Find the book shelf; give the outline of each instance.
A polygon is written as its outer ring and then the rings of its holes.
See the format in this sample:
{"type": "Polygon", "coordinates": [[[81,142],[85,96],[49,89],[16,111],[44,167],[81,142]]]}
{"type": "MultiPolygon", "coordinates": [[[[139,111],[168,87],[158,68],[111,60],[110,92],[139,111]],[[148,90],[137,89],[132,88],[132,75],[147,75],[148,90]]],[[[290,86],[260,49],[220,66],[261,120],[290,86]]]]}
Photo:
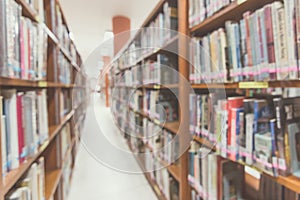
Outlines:
{"type": "MultiPolygon", "coordinates": [[[[158,62],[158,56],[163,54],[172,57],[169,62],[176,60],[177,71],[186,79],[190,81],[191,87],[197,95],[207,95],[208,99],[210,94],[223,93],[230,96],[232,94],[249,98],[255,93],[262,95],[273,92],[273,98],[279,94],[273,91],[284,91],[298,89],[300,85],[299,76],[287,78],[280,77],[276,74],[281,72],[276,68],[275,78],[270,76],[274,72],[270,64],[270,70],[267,78],[258,77],[264,72],[259,71],[261,63],[252,67],[258,68],[259,74],[249,78],[244,75],[236,81],[228,57],[224,55],[223,64],[226,60],[226,73],[224,77],[226,81],[218,79],[195,81],[192,76],[191,66],[195,63],[188,63],[183,57],[189,58],[193,53],[190,47],[193,40],[189,41],[180,35],[183,34],[197,39],[198,43],[201,39],[221,29],[226,35],[228,22],[240,24],[242,19],[246,17],[245,13],[249,11],[250,15],[258,15],[277,3],[281,14],[286,12],[287,7],[279,7],[290,3],[286,1],[264,0],[241,0],[227,1],[225,6],[215,2],[210,8],[213,12],[200,22],[194,22],[191,14],[199,14],[199,10],[192,13],[190,4],[203,1],[175,1],[161,0],[144,22],[142,28],[159,26],[156,20],[164,11],[164,6],[166,2],[177,8],[177,25],[175,29],[179,34],[172,37],[156,46],[156,40],[149,40],[155,43],[154,47],[149,52],[138,51],[129,59],[121,57],[132,51],[132,47],[143,49],[143,45],[138,42],[143,36],[143,30],[137,32],[123,49],[114,63],[111,71],[112,85],[116,92],[112,97],[112,110],[119,125],[125,132],[124,136],[128,141],[129,146],[134,153],[141,152],[141,142],[143,147],[151,152],[155,152],[155,147],[149,145],[149,141],[145,141],[143,130],[131,128],[133,123],[141,126],[145,126],[144,120],[153,124],[172,134],[184,134],[192,132],[192,144],[197,144],[212,150],[217,157],[218,162],[230,163],[239,169],[247,167],[259,172],[261,176],[269,179],[280,188],[282,199],[288,198],[283,195],[282,190],[293,199],[298,199],[294,196],[300,194],[300,179],[292,175],[270,175],[266,170],[251,164],[232,159],[228,156],[220,156],[220,144],[207,136],[201,134],[196,134],[190,130],[190,120],[192,111],[198,109],[197,107],[190,110],[189,91],[182,80],[176,83],[164,84],[157,83],[154,79],[148,83],[143,82],[144,75],[142,70],[147,70],[147,61],[154,63],[158,62]],[[145,103],[142,99],[149,94],[149,90],[162,92],[169,90],[178,90],[180,103],[183,108],[178,107],[180,117],[172,122],[161,123],[153,113],[145,112],[145,103]],[[142,142],[127,134],[127,128],[130,133],[135,131],[142,142]],[[127,98],[135,98],[134,104],[127,98]],[[218,9],[212,9],[213,6],[218,7],[218,9]],[[133,115],[135,119],[129,119],[133,115]],[[178,54],[183,56],[174,55],[178,54]]],[[[167,169],[169,175],[179,183],[179,199],[196,199],[203,195],[203,191],[199,189],[198,185],[193,185],[189,179],[191,157],[189,158],[191,151],[186,150],[181,156],[177,164],[172,163],[167,169]]],[[[263,183],[255,178],[249,178],[250,175],[242,170],[244,188],[242,194],[249,199],[258,198],[251,195],[275,192],[274,187],[265,191],[261,188],[249,194],[248,187],[270,187],[262,185],[269,183],[263,183]]],[[[167,199],[168,194],[164,194],[164,190],[149,173],[145,173],[146,178],[152,186],[159,199],[167,199]]],[[[145,165],[145,159],[135,156],[143,169],[145,165]]],[[[187,141],[183,139],[179,143],[178,149],[182,148],[187,141]]],[[[298,9],[300,5],[295,3],[296,16],[300,16],[298,9]]],[[[276,63],[276,67],[281,68],[284,64],[276,63]]],[[[224,150],[231,154],[230,146],[224,150]]],[[[247,62],[242,58],[238,58],[241,63],[247,62]]],[[[249,66],[243,66],[246,74],[249,66]]],[[[295,74],[299,73],[299,62],[296,63],[298,70],[295,74]]],[[[204,68],[212,67],[203,63],[204,68]]],[[[241,43],[238,50],[243,51],[241,43]]],[[[277,171],[278,166],[271,164],[277,171]]],[[[276,17],[276,10],[271,17],[276,17]]],[[[262,199],[273,198],[260,196],[262,199]]],[[[210,199],[204,195],[203,199],[210,199]]],[[[293,74],[293,69],[288,73],[293,74]]],[[[153,96],[158,95],[153,91],[153,96]]],[[[225,51],[229,51],[227,45],[225,51]]],[[[199,5],[198,9],[204,5],[199,5]]],[[[222,199],[219,195],[217,199],[222,199]]]]}
{"type": "MultiPolygon", "coordinates": [[[[65,183],[70,183],[71,178],[80,136],[85,118],[85,112],[88,101],[87,76],[84,70],[82,60],[71,38],[69,29],[59,1],[53,0],[38,0],[29,2],[25,0],[11,0],[1,2],[1,6],[13,5],[21,12],[19,16],[13,16],[20,20],[17,25],[20,27],[19,41],[15,43],[15,49],[22,54],[18,61],[21,69],[14,71],[14,75],[5,73],[7,66],[5,55],[0,55],[0,61],[4,60],[0,67],[1,74],[0,79],[0,97],[7,91],[14,91],[14,94],[21,95],[21,106],[25,101],[22,95],[32,94],[37,95],[41,91],[45,93],[44,104],[39,105],[33,104],[31,105],[42,106],[42,111],[39,106],[29,115],[40,117],[40,113],[47,112],[47,126],[47,136],[43,140],[38,137],[38,144],[33,148],[36,148],[35,153],[28,155],[19,155],[20,159],[17,167],[12,168],[3,162],[7,162],[6,153],[2,151],[4,146],[11,142],[2,137],[3,135],[14,134],[3,127],[10,123],[5,121],[1,123],[0,150],[1,177],[0,178],[0,200],[10,199],[17,195],[18,199],[24,199],[19,196],[21,187],[23,191],[38,190],[38,199],[55,200],[62,200],[66,198],[70,185],[65,183]],[[25,42],[31,42],[30,38],[30,34],[34,34],[34,27],[37,27],[37,31],[44,35],[45,39],[42,44],[46,48],[33,50],[25,48],[25,42]],[[33,69],[34,62],[28,63],[23,55],[29,55],[39,63],[36,67],[42,67],[44,70],[39,78],[37,72],[33,73],[33,69]],[[33,189],[34,186],[32,181],[37,179],[31,174],[35,171],[35,167],[40,165],[43,164],[38,173],[39,183],[38,188],[33,189]],[[28,41],[26,41],[27,37],[23,36],[25,28],[25,23],[28,24],[28,41]],[[35,75],[26,75],[28,69],[32,70],[30,73],[35,75]],[[30,181],[31,183],[30,187],[23,182],[30,181]],[[37,60],[42,58],[44,59],[43,63],[37,60]],[[38,52],[33,54],[34,50],[38,52]]],[[[27,147],[29,139],[27,138],[24,144],[24,138],[29,137],[24,124],[27,122],[20,122],[26,119],[20,115],[20,119],[17,123],[18,129],[18,144],[8,144],[17,149],[19,145],[25,145],[23,148],[27,147]]],[[[11,16],[1,9],[0,14],[2,19],[5,20],[11,16]]],[[[10,28],[1,24],[1,39],[5,38],[2,34],[10,28]]],[[[36,129],[31,131],[40,133],[42,125],[37,122],[36,129]]],[[[3,118],[2,107],[5,103],[3,97],[3,102],[1,102],[1,118],[3,118]]],[[[7,46],[1,44],[0,49],[7,51],[7,46]]],[[[6,112],[5,119],[13,117],[6,112]]],[[[35,124],[32,118],[30,123],[35,124]]],[[[36,195],[33,191],[32,195],[36,195]]]]}

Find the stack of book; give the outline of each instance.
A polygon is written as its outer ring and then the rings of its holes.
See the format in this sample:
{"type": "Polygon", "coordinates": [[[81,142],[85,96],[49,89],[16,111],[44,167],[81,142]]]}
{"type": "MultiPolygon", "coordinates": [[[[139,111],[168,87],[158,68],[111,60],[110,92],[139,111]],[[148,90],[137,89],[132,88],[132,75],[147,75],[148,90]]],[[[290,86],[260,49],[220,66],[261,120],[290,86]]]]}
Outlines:
{"type": "Polygon", "coordinates": [[[245,162],[250,165],[254,165],[264,171],[274,176],[292,174],[299,177],[300,165],[300,160],[298,156],[300,152],[298,146],[300,125],[299,120],[300,114],[299,110],[300,104],[300,97],[284,98],[279,95],[256,94],[250,98],[234,95],[227,97],[214,93],[207,95],[190,95],[190,111],[191,115],[190,128],[192,134],[205,139],[215,145],[219,154],[223,157],[236,161],[245,162]]]}
{"type": "Polygon", "coordinates": [[[6,200],[38,200],[45,199],[45,168],[44,159],[42,156],[36,163],[32,164],[32,165],[29,170],[25,176],[8,195],[7,194],[6,200]]]}
{"type": "Polygon", "coordinates": [[[298,79],[299,66],[298,61],[300,59],[297,38],[300,33],[298,30],[300,26],[299,18],[300,14],[299,8],[300,6],[298,1],[284,1],[284,3],[277,1],[253,12],[245,12],[242,19],[238,22],[231,21],[227,21],[225,25],[225,29],[221,28],[201,38],[193,38],[190,45],[191,53],[191,70],[190,79],[192,83],[237,81],[257,81],[280,80],[287,80],[298,79]]]}
{"type": "Polygon", "coordinates": [[[8,172],[19,167],[19,165],[26,161],[27,158],[36,154],[39,146],[45,142],[48,138],[48,122],[47,99],[46,90],[37,91],[19,92],[13,89],[1,91],[0,102],[1,128],[1,134],[2,142],[1,146],[2,150],[3,176],[8,172]]]}
{"type": "Polygon", "coordinates": [[[45,80],[47,73],[47,35],[42,26],[21,15],[23,9],[13,0],[1,1],[0,11],[1,21],[4,26],[1,30],[0,35],[0,75],[5,77],[16,78],[31,80],[45,80]]]}

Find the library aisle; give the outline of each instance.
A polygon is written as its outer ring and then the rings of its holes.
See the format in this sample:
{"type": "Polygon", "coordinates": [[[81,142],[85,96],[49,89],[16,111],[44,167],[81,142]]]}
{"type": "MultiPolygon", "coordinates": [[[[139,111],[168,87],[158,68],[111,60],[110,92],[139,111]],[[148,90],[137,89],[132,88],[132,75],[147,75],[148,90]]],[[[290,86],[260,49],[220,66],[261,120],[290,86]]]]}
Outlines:
{"type": "MultiPolygon", "coordinates": [[[[92,156],[83,145],[80,145],[78,155],[77,157],[68,200],[80,200],[84,199],[93,200],[105,199],[116,200],[121,198],[124,200],[135,200],[141,199],[140,194],[143,194],[143,200],[152,200],[156,199],[156,196],[145,178],[143,174],[129,174],[122,172],[120,172],[103,165],[93,158],[92,156]]],[[[127,145],[123,137],[120,137],[119,132],[113,121],[110,108],[105,108],[104,101],[99,99],[99,104],[97,110],[97,117],[100,118],[104,125],[103,130],[111,132],[115,137],[110,137],[116,140],[112,141],[118,144],[120,148],[127,149],[129,150],[127,145]]],[[[97,129],[97,127],[93,127],[90,122],[91,117],[94,117],[93,110],[94,107],[90,105],[87,110],[85,124],[82,134],[88,133],[97,129]]],[[[131,160],[125,159],[123,157],[123,162],[129,165],[138,165],[133,156],[131,160]]],[[[99,144],[105,152],[105,143],[99,144]]],[[[118,155],[109,155],[114,156],[118,157],[118,155]]],[[[118,158],[122,160],[122,157],[118,158]]]]}

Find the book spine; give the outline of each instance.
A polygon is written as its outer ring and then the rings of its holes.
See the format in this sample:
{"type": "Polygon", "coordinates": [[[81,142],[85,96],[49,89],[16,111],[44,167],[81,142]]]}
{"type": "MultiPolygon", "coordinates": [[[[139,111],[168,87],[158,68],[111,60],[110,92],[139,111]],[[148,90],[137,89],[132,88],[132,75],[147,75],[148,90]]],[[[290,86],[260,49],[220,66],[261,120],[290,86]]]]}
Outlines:
{"type": "Polygon", "coordinates": [[[6,1],[0,1],[0,24],[2,24],[2,26],[0,29],[0,75],[3,76],[7,76],[7,65],[6,61],[7,57],[7,43],[6,34],[7,32],[6,27],[7,29],[6,22],[7,15],[6,12],[6,1]]]}
{"type": "Polygon", "coordinates": [[[282,99],[281,98],[277,98],[273,100],[275,109],[276,121],[276,138],[278,150],[278,164],[279,174],[282,175],[287,175],[288,171],[287,164],[286,165],[285,150],[286,150],[285,143],[284,129],[283,125],[282,120],[284,120],[282,99]]]}
{"type": "Polygon", "coordinates": [[[285,19],[286,27],[286,32],[288,36],[287,39],[288,54],[289,68],[289,79],[297,79],[298,77],[298,72],[296,64],[296,55],[295,48],[296,50],[295,41],[295,27],[294,25],[295,21],[294,16],[295,18],[295,0],[284,0],[285,15],[286,21],[285,19]]]}
{"type": "Polygon", "coordinates": [[[276,145],[276,130],[275,132],[276,128],[275,129],[276,125],[276,119],[272,119],[271,121],[270,119],[270,130],[271,134],[272,148],[272,162],[273,170],[273,174],[276,178],[278,175],[278,164],[276,154],[277,150],[276,145]]]}
{"type": "MultiPolygon", "coordinates": [[[[273,27],[274,26],[272,13],[272,9],[271,6],[273,5],[267,5],[264,10],[265,19],[266,25],[266,29],[267,45],[268,59],[268,63],[274,63],[276,62],[275,57],[274,38],[273,27]]],[[[276,78],[276,74],[275,72],[271,72],[270,74],[270,78],[271,80],[275,80],[276,78]]]]}

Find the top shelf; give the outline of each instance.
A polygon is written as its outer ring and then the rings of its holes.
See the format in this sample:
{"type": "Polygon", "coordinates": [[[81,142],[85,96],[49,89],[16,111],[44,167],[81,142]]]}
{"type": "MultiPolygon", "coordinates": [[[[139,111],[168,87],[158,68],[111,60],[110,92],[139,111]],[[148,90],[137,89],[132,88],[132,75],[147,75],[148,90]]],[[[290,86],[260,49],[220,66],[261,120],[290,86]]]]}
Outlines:
{"type": "Polygon", "coordinates": [[[199,36],[203,36],[221,27],[224,27],[226,21],[231,20],[235,21],[238,20],[242,19],[243,15],[244,12],[249,11],[253,11],[258,9],[269,3],[271,3],[275,1],[273,0],[237,0],[235,1],[219,11],[199,24],[194,26],[190,29],[191,34],[194,35],[199,36]]]}

